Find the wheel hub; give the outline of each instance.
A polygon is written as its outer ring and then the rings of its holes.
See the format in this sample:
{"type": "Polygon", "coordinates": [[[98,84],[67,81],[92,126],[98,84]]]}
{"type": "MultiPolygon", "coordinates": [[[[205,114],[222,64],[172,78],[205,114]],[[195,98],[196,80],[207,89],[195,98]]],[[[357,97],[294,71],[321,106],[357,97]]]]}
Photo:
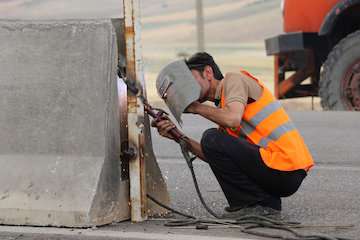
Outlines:
{"type": "Polygon", "coordinates": [[[342,92],[344,93],[343,99],[346,105],[349,110],[360,111],[360,59],[359,59],[353,63],[349,68],[342,81],[342,86],[341,86],[343,90],[342,92]]]}

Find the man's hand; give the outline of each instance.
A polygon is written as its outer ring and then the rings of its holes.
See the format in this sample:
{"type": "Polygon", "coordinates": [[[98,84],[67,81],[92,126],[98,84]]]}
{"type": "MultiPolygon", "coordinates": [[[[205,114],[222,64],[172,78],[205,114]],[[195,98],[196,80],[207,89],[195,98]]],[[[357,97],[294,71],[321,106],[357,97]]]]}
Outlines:
{"type": "MultiPolygon", "coordinates": [[[[174,140],[175,140],[169,132],[171,130],[176,128],[175,124],[170,121],[172,120],[166,119],[159,121],[152,121],[151,124],[152,127],[156,127],[157,128],[160,135],[169,139],[174,140]]],[[[184,139],[187,143],[190,151],[194,154],[201,159],[205,161],[205,158],[201,148],[201,145],[197,142],[194,140],[190,138],[184,138],[184,139]]]]}
{"type": "Polygon", "coordinates": [[[168,119],[163,119],[165,120],[157,121],[152,121],[151,126],[157,128],[158,132],[160,135],[169,139],[174,140],[174,137],[168,132],[171,130],[176,128],[175,124],[168,119]]]}

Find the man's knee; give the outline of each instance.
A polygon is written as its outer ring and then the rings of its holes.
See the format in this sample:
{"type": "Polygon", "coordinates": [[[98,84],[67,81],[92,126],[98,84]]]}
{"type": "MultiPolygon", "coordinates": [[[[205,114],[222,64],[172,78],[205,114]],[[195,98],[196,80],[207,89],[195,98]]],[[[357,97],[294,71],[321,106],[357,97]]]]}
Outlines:
{"type": "Polygon", "coordinates": [[[207,129],[203,134],[201,140],[201,146],[205,155],[210,154],[215,151],[218,150],[219,136],[222,134],[218,129],[214,128],[210,128],[212,129],[207,129]]]}

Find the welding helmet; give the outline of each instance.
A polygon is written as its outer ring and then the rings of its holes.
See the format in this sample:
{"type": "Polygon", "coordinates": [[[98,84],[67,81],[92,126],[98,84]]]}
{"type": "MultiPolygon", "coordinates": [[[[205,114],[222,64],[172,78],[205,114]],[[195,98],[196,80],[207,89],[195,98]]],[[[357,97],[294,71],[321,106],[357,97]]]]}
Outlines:
{"type": "Polygon", "coordinates": [[[182,125],[181,115],[189,105],[200,98],[201,88],[199,84],[193,76],[189,68],[184,60],[177,60],[165,66],[160,72],[157,78],[156,83],[156,87],[159,95],[165,102],[173,115],[178,122],[182,125]]]}

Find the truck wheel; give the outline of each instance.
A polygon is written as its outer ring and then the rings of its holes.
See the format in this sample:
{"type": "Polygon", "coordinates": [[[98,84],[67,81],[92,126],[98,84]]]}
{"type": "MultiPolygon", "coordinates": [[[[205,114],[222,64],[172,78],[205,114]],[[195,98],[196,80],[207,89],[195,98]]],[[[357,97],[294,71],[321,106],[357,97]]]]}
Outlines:
{"type": "Polygon", "coordinates": [[[321,98],[321,104],[324,110],[341,110],[360,111],[360,31],[356,31],[342,40],[333,48],[323,66],[323,70],[321,74],[319,86],[320,87],[319,94],[321,98]]]}

